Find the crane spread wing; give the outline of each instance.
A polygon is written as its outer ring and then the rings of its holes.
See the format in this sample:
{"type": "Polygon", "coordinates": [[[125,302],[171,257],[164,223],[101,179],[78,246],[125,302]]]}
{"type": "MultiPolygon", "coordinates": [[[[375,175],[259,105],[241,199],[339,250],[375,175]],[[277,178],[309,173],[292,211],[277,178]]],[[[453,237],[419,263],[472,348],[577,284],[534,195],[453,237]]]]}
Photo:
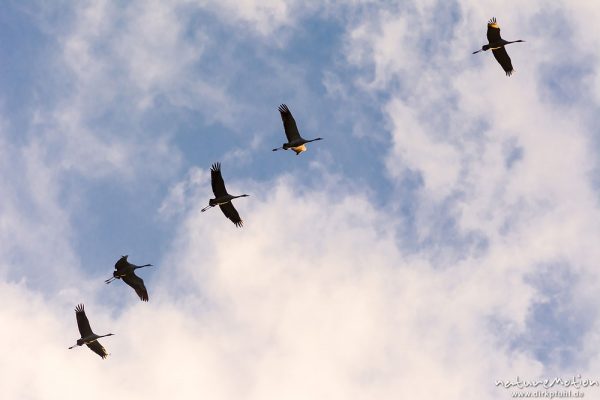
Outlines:
{"type": "Polygon", "coordinates": [[[231,202],[230,202],[223,204],[219,205],[220,208],[226,217],[232,221],[237,227],[241,227],[243,226],[243,222],[238,213],[231,202]]]}
{"type": "Polygon", "coordinates": [[[116,271],[120,271],[126,268],[128,265],[127,257],[126,256],[122,256],[115,264],[115,269],[116,271]]]}
{"type": "Polygon", "coordinates": [[[221,175],[220,163],[214,163],[211,168],[211,184],[213,192],[216,198],[227,195],[227,193],[223,179],[221,175]]]}
{"type": "Polygon", "coordinates": [[[148,299],[148,294],[146,288],[142,279],[133,272],[121,278],[125,283],[134,289],[141,300],[147,302],[149,298],[148,299]]]}
{"type": "Polygon", "coordinates": [[[487,37],[489,44],[497,43],[502,40],[500,34],[500,30],[499,26],[496,21],[496,19],[494,16],[488,23],[487,33],[487,37]]]}
{"type": "Polygon", "coordinates": [[[93,334],[87,317],[85,313],[83,304],[78,304],[75,309],[78,328],[82,338],[87,336],[93,334]]]}
{"type": "Polygon", "coordinates": [[[103,346],[96,340],[93,341],[88,343],[86,343],[87,347],[104,359],[108,356],[108,354],[103,346]]]}
{"type": "Polygon", "coordinates": [[[286,136],[289,144],[297,140],[301,139],[301,137],[292,114],[288,109],[287,105],[281,104],[278,109],[281,115],[283,123],[286,136]]]}
{"type": "Polygon", "coordinates": [[[511,60],[504,46],[500,48],[492,50],[493,55],[502,67],[506,73],[507,76],[510,76],[513,72],[513,67],[511,61],[511,60]]]}

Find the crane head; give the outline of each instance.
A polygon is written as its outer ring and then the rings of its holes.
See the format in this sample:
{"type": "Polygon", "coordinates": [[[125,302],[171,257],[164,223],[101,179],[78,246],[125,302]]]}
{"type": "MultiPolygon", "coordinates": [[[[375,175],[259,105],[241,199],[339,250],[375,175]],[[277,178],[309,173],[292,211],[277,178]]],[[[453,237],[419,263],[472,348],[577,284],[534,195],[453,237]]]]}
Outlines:
{"type": "Polygon", "coordinates": [[[488,44],[484,45],[483,45],[481,49],[473,52],[472,54],[476,54],[482,51],[486,51],[490,49],[492,47],[488,44]]]}

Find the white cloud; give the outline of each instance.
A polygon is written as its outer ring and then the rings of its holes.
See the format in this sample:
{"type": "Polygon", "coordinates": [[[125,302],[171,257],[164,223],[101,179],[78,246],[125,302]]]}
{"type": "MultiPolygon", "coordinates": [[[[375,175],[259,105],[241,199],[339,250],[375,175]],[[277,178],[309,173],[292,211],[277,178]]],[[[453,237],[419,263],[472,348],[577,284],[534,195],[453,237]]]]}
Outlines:
{"type": "Polygon", "coordinates": [[[202,0],[195,2],[208,10],[212,10],[216,11],[222,21],[230,25],[237,25],[236,28],[240,29],[239,23],[243,22],[246,26],[251,28],[262,35],[268,35],[291,22],[290,8],[296,8],[293,1],[271,0],[253,0],[235,1],[231,0],[219,1],[209,1],[202,0]]]}
{"type": "MultiPolygon", "coordinates": [[[[545,263],[560,261],[579,279],[597,281],[596,267],[599,213],[596,192],[589,177],[598,155],[589,139],[594,136],[582,119],[598,105],[586,103],[568,104],[547,99],[554,88],[539,75],[548,62],[556,62],[556,54],[570,54],[571,59],[588,61],[586,68],[597,69],[597,60],[584,57],[588,50],[584,43],[569,39],[569,31],[577,37],[593,34],[581,23],[588,9],[560,6],[544,9],[545,2],[532,2],[521,5],[518,16],[502,17],[505,5],[495,10],[506,39],[524,38],[528,42],[508,47],[517,72],[507,79],[491,54],[470,55],[485,39],[485,22],[490,17],[481,13],[485,7],[462,4],[457,7],[464,18],[452,29],[439,21],[439,16],[412,10],[382,11],[349,29],[345,49],[348,60],[363,71],[354,84],[371,94],[383,93],[388,99],[383,109],[391,122],[391,144],[385,161],[391,178],[401,187],[407,169],[419,172],[423,178],[423,187],[411,189],[416,192],[415,230],[420,243],[435,254],[439,247],[454,246],[452,239],[475,232],[486,239],[487,249],[478,261],[485,274],[499,279],[506,274],[513,274],[511,284],[498,286],[509,296],[524,290],[523,281],[545,263]],[[506,147],[518,149],[519,157],[509,162],[506,147]],[[435,36],[436,29],[446,29],[449,34],[435,36]],[[439,234],[444,223],[453,225],[439,234]],[[546,26],[561,28],[539,31],[546,26]]],[[[526,331],[530,313],[543,296],[545,288],[540,286],[509,308],[509,319],[526,331]]],[[[498,287],[477,286],[482,298],[493,297],[498,287]]],[[[441,259],[445,267],[459,270],[453,257],[441,259]]],[[[578,344],[560,343],[564,352],[577,352],[578,344]]],[[[594,305],[589,297],[582,299],[575,294],[574,304],[594,305]]],[[[576,321],[588,318],[570,303],[576,321]]],[[[568,282],[584,291],[585,283],[568,282]]],[[[395,203],[402,205],[407,201],[399,197],[395,203]]],[[[468,291],[470,286],[464,282],[461,291],[468,291]]],[[[559,329],[549,322],[545,329],[559,329]]],[[[583,333],[575,339],[579,343],[585,337],[583,333]]],[[[545,365],[549,369],[559,369],[557,365],[545,365]]],[[[495,306],[486,302],[489,311],[495,306]]]]}
{"type": "Polygon", "coordinates": [[[458,181],[461,165],[461,161],[458,151],[454,149],[452,145],[444,142],[443,135],[436,134],[434,138],[429,137],[430,133],[418,117],[414,115],[414,110],[406,106],[400,100],[394,99],[388,105],[386,111],[392,121],[392,129],[395,133],[393,137],[392,157],[387,158],[387,167],[393,177],[397,178],[401,176],[404,168],[414,168],[422,173],[425,187],[428,191],[428,195],[436,199],[442,199],[450,194],[458,181]]]}
{"type": "MultiPolygon", "coordinates": [[[[39,376],[51,359],[61,366],[60,375],[69,378],[69,390],[63,377],[54,385],[44,386],[44,395],[52,397],[82,387],[103,388],[89,393],[90,398],[108,395],[125,398],[158,398],[176,390],[182,397],[200,392],[207,397],[222,399],[244,397],[252,399],[327,397],[333,399],[396,398],[400,393],[426,399],[448,393],[448,399],[491,391],[490,374],[508,374],[514,367],[533,373],[539,370],[537,362],[506,350],[506,342],[489,331],[488,320],[494,313],[508,319],[522,318],[528,295],[527,286],[501,274],[487,274],[475,267],[479,260],[469,260],[451,270],[438,271],[420,257],[405,257],[396,249],[393,217],[374,210],[364,196],[347,193],[334,200],[327,197],[332,188],[303,195],[279,180],[268,195],[256,195],[253,202],[241,200],[235,204],[247,221],[243,230],[237,229],[218,212],[200,213],[203,202],[198,198],[165,261],[146,280],[152,297],[149,304],[138,303],[112,318],[87,294],[89,319],[98,332],[110,331],[118,335],[101,341],[113,355],[104,362],[87,349],[65,350],[77,336],[73,312],[64,306],[64,299],[46,304],[26,302],[47,312],[55,326],[44,328],[44,320],[25,318],[21,325],[7,324],[1,338],[5,343],[15,339],[17,331],[32,332],[45,331],[47,336],[36,351],[38,359],[30,375],[39,376]],[[506,300],[505,292],[516,284],[523,290],[506,300]],[[139,371],[122,386],[125,371],[139,371]],[[485,287],[488,293],[482,300],[480,290],[485,287]]],[[[23,287],[5,292],[4,321],[10,321],[17,312],[23,312],[23,298],[30,295],[23,287]]],[[[104,297],[104,291],[125,289],[89,282],[97,296],[104,297]]],[[[4,373],[5,379],[19,381],[20,367],[4,373]]],[[[25,387],[11,387],[5,395],[31,394],[25,387]]]]}
{"type": "Polygon", "coordinates": [[[158,211],[162,216],[167,217],[187,212],[194,205],[191,201],[191,198],[195,200],[198,195],[197,191],[201,183],[206,182],[210,179],[210,172],[194,167],[188,171],[188,172],[185,180],[177,183],[170,188],[168,194],[161,205],[158,211]]]}

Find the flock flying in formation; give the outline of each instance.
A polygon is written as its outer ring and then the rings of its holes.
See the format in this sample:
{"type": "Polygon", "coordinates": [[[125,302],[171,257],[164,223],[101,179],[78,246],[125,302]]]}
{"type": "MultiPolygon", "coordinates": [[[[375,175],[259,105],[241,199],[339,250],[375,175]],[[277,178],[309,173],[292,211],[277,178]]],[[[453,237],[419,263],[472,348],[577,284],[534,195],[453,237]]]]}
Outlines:
{"type": "MultiPolygon", "coordinates": [[[[221,164],[217,162],[211,166],[211,185],[215,198],[209,200],[209,205],[200,210],[203,212],[218,205],[225,216],[233,222],[236,227],[243,227],[243,222],[232,203],[233,199],[250,196],[245,194],[235,196],[228,193],[221,172],[221,164]]],[[[500,29],[495,18],[491,18],[487,26],[487,34],[488,44],[482,46],[481,50],[472,53],[474,54],[491,49],[494,56],[509,77],[514,71],[511,60],[504,46],[524,40],[508,41],[501,38],[500,29]]],[[[149,298],[147,290],[142,279],[134,273],[136,269],[152,266],[152,263],[139,266],[129,263],[127,254],[116,262],[113,276],[105,281],[106,285],[119,278],[135,290],[141,301],[147,302],[149,298]]],[[[315,141],[322,140],[322,137],[309,140],[302,138],[298,129],[294,118],[287,105],[281,104],[278,108],[282,119],[287,142],[278,148],[274,148],[272,151],[292,149],[297,155],[307,150],[306,144],[315,141]]],[[[103,337],[112,336],[113,334],[98,335],[93,332],[85,312],[83,304],[79,304],[75,309],[77,324],[81,337],[70,349],[84,344],[97,354],[104,359],[108,354],[105,349],[97,340],[103,337]]]]}

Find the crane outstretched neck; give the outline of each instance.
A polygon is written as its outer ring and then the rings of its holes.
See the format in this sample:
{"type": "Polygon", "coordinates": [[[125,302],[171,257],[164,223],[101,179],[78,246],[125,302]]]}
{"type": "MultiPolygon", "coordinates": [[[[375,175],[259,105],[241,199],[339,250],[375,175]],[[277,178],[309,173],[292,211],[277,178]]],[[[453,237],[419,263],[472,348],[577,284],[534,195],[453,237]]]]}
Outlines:
{"type": "Polygon", "coordinates": [[[476,54],[482,51],[486,51],[491,49],[494,50],[498,48],[503,47],[506,45],[519,42],[525,42],[524,40],[520,40],[510,41],[501,40],[500,42],[491,43],[489,44],[483,45],[481,49],[473,52],[472,54],[476,54]]]}

